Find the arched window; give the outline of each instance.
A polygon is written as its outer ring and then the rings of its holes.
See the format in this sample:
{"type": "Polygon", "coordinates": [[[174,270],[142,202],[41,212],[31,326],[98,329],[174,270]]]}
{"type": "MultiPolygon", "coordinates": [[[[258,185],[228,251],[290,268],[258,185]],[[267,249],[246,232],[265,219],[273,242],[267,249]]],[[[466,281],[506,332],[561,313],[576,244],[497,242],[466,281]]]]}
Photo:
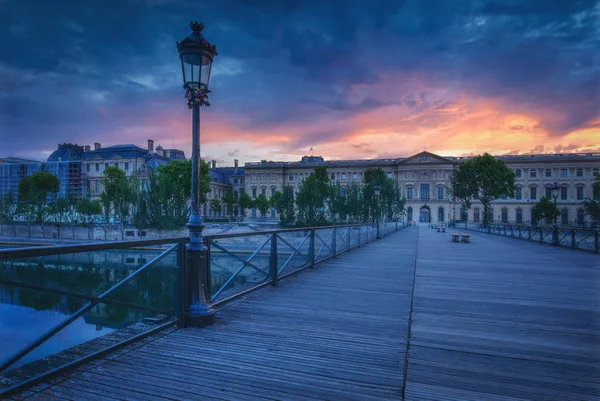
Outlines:
{"type": "Polygon", "coordinates": [[[413,216],[413,209],[410,205],[407,209],[407,216],[409,220],[412,220],[413,216]]]}
{"type": "Polygon", "coordinates": [[[480,212],[478,208],[475,208],[474,211],[473,218],[474,222],[479,222],[480,220],[480,212]]]}
{"type": "Polygon", "coordinates": [[[347,178],[347,174],[346,173],[342,173],[341,175],[341,179],[344,180],[348,179],[347,178]]]}
{"type": "Polygon", "coordinates": [[[523,220],[523,215],[522,210],[521,208],[517,208],[516,211],[516,222],[517,224],[521,224],[523,220]]]}
{"type": "Polygon", "coordinates": [[[493,208],[489,208],[488,211],[488,222],[490,222],[490,223],[494,221],[493,210],[493,208]]]}
{"type": "Polygon", "coordinates": [[[578,208],[577,211],[577,225],[582,226],[584,226],[584,220],[585,212],[583,208],[578,208]]]}
{"type": "Polygon", "coordinates": [[[460,212],[460,219],[465,221],[468,220],[468,209],[461,207],[460,212]]]}
{"type": "Polygon", "coordinates": [[[444,220],[444,209],[443,207],[439,207],[438,210],[438,220],[439,222],[443,222],[444,220]]]}
{"type": "Polygon", "coordinates": [[[501,212],[501,220],[503,223],[507,223],[508,221],[508,210],[507,208],[503,208],[501,212]]]}
{"type": "Polygon", "coordinates": [[[299,175],[299,181],[302,181],[304,179],[304,175],[305,174],[301,173],[299,175]]]}
{"type": "Polygon", "coordinates": [[[390,172],[388,172],[387,175],[387,177],[391,179],[393,176],[394,175],[390,172]]]}
{"type": "Polygon", "coordinates": [[[561,212],[561,224],[564,225],[568,225],[569,223],[569,217],[568,210],[567,208],[563,208],[561,212]]]}
{"type": "Polygon", "coordinates": [[[336,177],[335,179],[335,173],[331,173],[330,175],[330,179],[331,181],[335,181],[336,177]]]}
{"type": "Polygon", "coordinates": [[[531,219],[531,225],[536,226],[538,223],[538,221],[533,211],[533,209],[530,210],[531,216],[530,221],[531,219]]]}

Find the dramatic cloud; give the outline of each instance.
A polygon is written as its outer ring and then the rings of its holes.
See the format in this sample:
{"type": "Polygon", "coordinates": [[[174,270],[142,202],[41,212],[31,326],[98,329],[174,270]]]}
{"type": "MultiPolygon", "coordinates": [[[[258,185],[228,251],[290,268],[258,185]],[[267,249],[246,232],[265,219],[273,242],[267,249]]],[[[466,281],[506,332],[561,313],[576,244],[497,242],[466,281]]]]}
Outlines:
{"type": "Polygon", "coordinates": [[[316,154],[338,159],[406,156],[424,149],[446,155],[472,154],[487,151],[499,154],[600,151],[600,59],[597,52],[600,39],[600,5],[595,1],[576,0],[549,2],[502,0],[392,0],[344,2],[229,0],[202,3],[195,0],[101,0],[80,1],[0,0],[0,142],[3,156],[41,157],[53,151],[59,142],[143,145],[148,137],[165,146],[175,146],[190,152],[190,117],[183,94],[176,43],[188,33],[188,20],[197,19],[207,24],[204,33],[218,48],[211,79],[211,107],[202,111],[202,152],[221,162],[273,159],[295,160],[313,146],[316,154]]]}

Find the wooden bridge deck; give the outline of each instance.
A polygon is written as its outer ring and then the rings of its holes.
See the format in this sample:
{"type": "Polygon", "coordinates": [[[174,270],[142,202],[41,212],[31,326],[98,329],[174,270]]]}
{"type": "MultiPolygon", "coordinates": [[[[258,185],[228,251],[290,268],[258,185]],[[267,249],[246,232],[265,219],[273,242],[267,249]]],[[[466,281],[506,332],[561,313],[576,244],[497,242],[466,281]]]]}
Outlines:
{"type": "Polygon", "coordinates": [[[75,400],[125,399],[130,400],[261,400],[597,400],[600,396],[600,258],[593,254],[472,232],[472,244],[452,243],[449,234],[436,233],[425,227],[411,227],[285,280],[276,287],[258,291],[220,311],[217,323],[209,328],[178,330],[174,329],[82,367],[51,382],[39,385],[14,399],[75,400]]]}

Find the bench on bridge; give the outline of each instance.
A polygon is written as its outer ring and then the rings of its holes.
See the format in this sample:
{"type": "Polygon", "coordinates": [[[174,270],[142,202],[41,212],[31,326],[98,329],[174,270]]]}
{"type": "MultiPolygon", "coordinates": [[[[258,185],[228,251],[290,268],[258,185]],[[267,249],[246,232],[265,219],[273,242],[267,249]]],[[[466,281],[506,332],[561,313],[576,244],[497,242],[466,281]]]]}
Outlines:
{"type": "Polygon", "coordinates": [[[460,241],[460,235],[455,233],[453,233],[452,236],[452,242],[454,242],[459,243],[460,241]]]}
{"type": "Polygon", "coordinates": [[[462,239],[461,237],[461,242],[466,243],[470,243],[470,234],[466,234],[462,233],[461,235],[462,239]]]}

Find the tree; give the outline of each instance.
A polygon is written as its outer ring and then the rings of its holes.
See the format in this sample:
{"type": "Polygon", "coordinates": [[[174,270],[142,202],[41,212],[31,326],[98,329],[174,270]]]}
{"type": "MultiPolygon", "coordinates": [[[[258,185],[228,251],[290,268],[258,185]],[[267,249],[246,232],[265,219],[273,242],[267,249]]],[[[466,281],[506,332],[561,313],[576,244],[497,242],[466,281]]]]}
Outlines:
{"type": "Polygon", "coordinates": [[[245,217],[246,213],[246,209],[251,208],[253,205],[253,200],[247,193],[243,192],[240,195],[238,203],[240,208],[240,213],[242,217],[245,217]]]}
{"type": "MultiPolygon", "coordinates": [[[[130,208],[131,204],[135,199],[134,191],[128,182],[124,171],[116,167],[110,167],[104,169],[104,178],[102,181],[104,187],[104,191],[101,195],[101,200],[105,208],[105,224],[108,223],[111,212],[114,218],[119,221],[121,228],[122,239],[124,239],[124,226],[126,221],[130,214],[130,208]]],[[[106,228],[105,235],[106,237],[106,228]]]]}
{"type": "Polygon", "coordinates": [[[213,212],[214,217],[215,216],[220,213],[222,209],[222,205],[220,199],[217,197],[216,197],[210,200],[210,208],[213,212]]]}
{"type": "Polygon", "coordinates": [[[280,222],[281,227],[289,227],[293,224],[295,220],[294,191],[293,187],[289,186],[283,186],[283,194],[276,191],[274,195],[270,200],[274,202],[274,206],[279,216],[280,222]]]}
{"type": "Polygon", "coordinates": [[[324,207],[324,198],[322,189],[314,174],[304,179],[300,184],[298,193],[296,198],[297,212],[297,221],[300,226],[318,226],[324,219],[323,213],[321,211],[324,207]]]}
{"type": "Polygon", "coordinates": [[[78,214],[82,217],[82,221],[83,225],[87,227],[88,231],[88,239],[91,239],[91,228],[93,224],[94,220],[94,216],[100,215],[102,212],[102,206],[99,200],[92,200],[88,198],[83,198],[74,206],[78,214]]]}
{"type": "Polygon", "coordinates": [[[19,183],[19,200],[21,209],[26,215],[29,226],[31,222],[35,222],[41,225],[43,236],[44,234],[44,225],[47,214],[47,201],[51,201],[58,192],[60,183],[57,177],[47,172],[37,172],[24,178],[19,183]]]}
{"type": "Polygon", "coordinates": [[[265,217],[270,207],[270,203],[269,201],[264,194],[260,193],[256,198],[254,202],[255,207],[258,209],[261,214],[262,217],[265,217]]]}
{"type": "Polygon", "coordinates": [[[62,224],[66,222],[69,214],[71,210],[71,203],[68,199],[63,197],[59,197],[52,201],[48,206],[48,214],[52,216],[52,223],[56,226],[57,230],[57,237],[60,238],[61,236],[61,228],[62,224]]]}
{"type": "Polygon", "coordinates": [[[504,162],[493,157],[492,155],[486,153],[483,155],[476,156],[460,164],[451,177],[451,192],[453,196],[459,199],[464,207],[469,209],[473,198],[481,202],[483,206],[483,223],[488,225],[488,212],[490,203],[504,195],[514,198],[515,188],[515,174],[512,169],[508,168],[504,162]]]}
{"type": "Polygon", "coordinates": [[[553,221],[560,215],[559,209],[555,206],[553,202],[550,198],[543,196],[538,203],[535,204],[532,209],[532,214],[536,220],[547,219],[553,221]]]}
{"type": "Polygon", "coordinates": [[[596,182],[592,184],[592,198],[586,198],[583,203],[586,213],[590,216],[597,228],[600,223],[600,175],[596,175],[596,182]]]}
{"type": "Polygon", "coordinates": [[[342,188],[338,181],[330,185],[328,193],[327,201],[330,217],[330,218],[334,223],[343,222],[347,219],[347,198],[343,195],[342,188]]]}
{"type": "Polygon", "coordinates": [[[223,203],[224,203],[227,209],[228,215],[231,217],[233,214],[234,206],[236,202],[232,190],[227,190],[222,199],[223,203]]]}
{"type": "MultiPolygon", "coordinates": [[[[7,195],[0,197],[0,228],[5,224],[9,224],[13,226],[14,235],[16,236],[16,227],[14,219],[17,213],[17,208],[18,204],[16,198],[11,191],[7,195]]],[[[3,229],[1,235],[4,235],[3,229]]]]}
{"type": "Polygon", "coordinates": [[[350,183],[346,189],[346,212],[351,222],[355,223],[363,221],[362,217],[363,213],[363,193],[362,189],[360,185],[354,182],[350,183]]]}

